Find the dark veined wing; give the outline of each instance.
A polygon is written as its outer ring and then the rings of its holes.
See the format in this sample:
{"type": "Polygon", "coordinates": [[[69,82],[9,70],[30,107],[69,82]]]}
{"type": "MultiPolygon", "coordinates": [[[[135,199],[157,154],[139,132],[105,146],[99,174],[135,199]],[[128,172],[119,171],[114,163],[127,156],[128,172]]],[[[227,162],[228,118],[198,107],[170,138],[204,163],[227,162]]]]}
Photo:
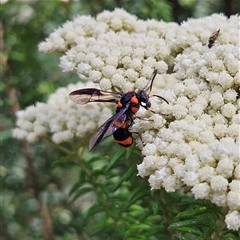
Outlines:
{"type": "Polygon", "coordinates": [[[111,134],[124,124],[127,118],[126,112],[128,108],[124,108],[110,118],[102,125],[99,128],[91,138],[89,144],[89,151],[90,151],[99,144],[103,137],[107,136],[111,134]]]}
{"type": "Polygon", "coordinates": [[[119,93],[110,92],[97,89],[93,88],[84,88],[86,89],[82,89],[76,90],[70,93],[69,96],[72,101],[78,104],[85,104],[89,102],[110,102],[117,103],[121,97],[121,94],[119,93]]]}

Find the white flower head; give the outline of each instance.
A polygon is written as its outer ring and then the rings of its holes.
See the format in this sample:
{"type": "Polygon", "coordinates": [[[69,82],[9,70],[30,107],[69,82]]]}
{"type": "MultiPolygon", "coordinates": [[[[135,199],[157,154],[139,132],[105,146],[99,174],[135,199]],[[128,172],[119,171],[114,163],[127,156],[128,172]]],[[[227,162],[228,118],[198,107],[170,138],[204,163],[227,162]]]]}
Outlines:
{"type": "MultiPolygon", "coordinates": [[[[152,188],[164,187],[168,191],[177,190],[181,184],[192,186],[192,192],[196,198],[208,199],[219,206],[229,207],[231,211],[235,210],[239,212],[239,208],[233,197],[236,192],[229,194],[230,179],[234,181],[239,180],[239,147],[239,121],[237,117],[239,109],[238,97],[240,85],[239,81],[235,81],[239,75],[239,68],[235,69],[235,62],[239,62],[240,56],[234,53],[239,52],[239,47],[236,42],[232,42],[230,37],[228,43],[222,43],[221,38],[210,50],[207,46],[208,40],[205,36],[205,18],[197,20],[190,20],[185,24],[181,25],[179,31],[187,31],[173,43],[173,48],[176,52],[177,41],[184,50],[176,56],[174,68],[177,81],[166,89],[161,90],[161,95],[169,101],[169,105],[160,104],[154,97],[151,101],[153,106],[157,109],[157,113],[162,114],[163,123],[159,117],[159,125],[154,123],[147,125],[144,134],[148,131],[153,137],[148,136],[148,141],[142,150],[144,156],[143,163],[150,156],[161,156],[169,160],[164,167],[171,170],[167,180],[172,179],[172,184],[163,181],[156,168],[154,172],[148,171],[149,165],[141,165],[147,168],[141,170],[145,177],[149,172],[149,181],[152,188]],[[174,158],[179,159],[176,164],[172,165],[174,158]],[[169,95],[172,90],[175,95],[169,95]]],[[[212,19],[217,29],[221,20],[224,27],[230,25],[238,31],[237,27],[239,18],[229,21],[223,16],[213,15],[212,19]]],[[[143,125],[138,124],[142,131],[143,125]]],[[[232,230],[236,226],[229,226],[232,230]]],[[[213,29],[208,33],[209,37],[213,29]]],[[[149,119],[157,119],[156,116],[149,119]]],[[[159,171],[165,168],[161,166],[159,171]]]]}
{"type": "Polygon", "coordinates": [[[230,211],[226,216],[225,221],[227,225],[228,228],[231,229],[235,230],[237,231],[240,227],[240,215],[239,211],[233,210],[235,211],[230,211]]]}
{"type": "Polygon", "coordinates": [[[79,83],[74,85],[72,84],[65,88],[59,88],[56,92],[51,95],[46,103],[38,103],[34,106],[29,106],[26,110],[18,112],[17,126],[13,131],[13,137],[31,142],[37,141],[40,137],[50,137],[54,143],[58,144],[64,142],[70,141],[76,138],[80,139],[80,143],[86,146],[89,138],[94,132],[111,114],[111,110],[104,105],[98,103],[94,104],[78,105],[71,101],[68,95],[71,91],[86,87],[93,87],[92,83],[85,84],[79,83]]]}
{"type": "MultiPolygon", "coordinates": [[[[142,149],[143,161],[138,167],[139,175],[143,177],[149,176],[149,183],[152,189],[157,189],[163,187],[168,191],[174,191],[185,185],[192,186],[192,192],[195,198],[208,199],[219,206],[228,207],[229,211],[226,217],[226,222],[229,229],[235,229],[240,226],[240,210],[234,199],[236,192],[233,188],[233,182],[240,180],[239,165],[239,137],[240,81],[239,73],[240,51],[238,34],[240,17],[236,15],[228,18],[220,14],[214,14],[210,16],[198,19],[190,19],[180,25],[152,20],[142,21],[120,8],[113,11],[105,11],[99,14],[95,19],[89,16],[81,16],[65,24],[54,32],[44,42],[39,45],[40,50],[48,53],[55,52],[62,53],[60,67],[66,72],[73,71],[98,84],[103,89],[115,89],[122,92],[145,88],[150,80],[154,69],[158,70],[159,76],[155,79],[154,94],[164,97],[170,103],[168,104],[157,97],[150,97],[152,112],[139,110],[139,116],[147,119],[135,119],[132,129],[141,135],[143,143],[138,145],[142,149]],[[220,35],[212,47],[208,47],[209,36],[220,28],[220,35]]],[[[46,134],[51,133],[55,142],[67,141],[75,136],[81,137],[97,127],[98,123],[94,120],[104,111],[98,104],[89,104],[88,112],[80,110],[80,106],[74,106],[65,99],[58,96],[58,100],[50,101],[46,104],[23,112],[18,122],[19,127],[13,131],[16,137],[33,141],[46,134]],[[50,105],[53,110],[50,116],[46,109],[50,105]],[[76,117],[76,109],[81,112],[81,117],[76,117]],[[54,119],[46,122],[42,116],[54,119]],[[81,124],[86,124],[87,130],[83,129],[81,124]],[[89,111],[97,107],[99,111],[89,111]],[[35,113],[36,108],[42,115],[35,113]],[[74,123],[79,123],[77,128],[74,123]],[[67,103],[68,108],[63,106],[67,103]]]]}
{"type": "MultiPolygon", "coordinates": [[[[75,71],[83,75],[87,78],[92,75],[92,71],[98,71],[102,77],[106,77],[110,82],[114,81],[113,76],[120,69],[124,79],[133,83],[132,89],[136,89],[135,83],[141,76],[149,80],[154,68],[158,69],[159,73],[166,73],[168,66],[166,59],[170,53],[170,49],[164,40],[159,37],[159,31],[161,23],[159,23],[159,27],[150,30],[156,34],[148,35],[148,29],[151,23],[147,21],[143,21],[128,13],[122,9],[116,9],[112,12],[106,11],[98,15],[96,19],[89,16],[80,16],[73,20],[68,22],[49,36],[45,42],[39,44],[39,50],[47,53],[58,52],[63,52],[60,65],[64,72],[75,71]],[[153,60],[149,66],[150,62],[145,60],[151,56],[153,60]]],[[[112,86],[124,91],[126,89],[122,83],[111,83],[112,86]]],[[[93,78],[95,82],[99,83],[102,78],[93,78]]]]}
{"type": "Polygon", "coordinates": [[[211,189],[209,185],[207,185],[209,184],[205,182],[203,183],[199,183],[194,185],[194,186],[191,190],[195,197],[195,198],[204,199],[209,199],[210,193],[211,193],[211,189]]]}

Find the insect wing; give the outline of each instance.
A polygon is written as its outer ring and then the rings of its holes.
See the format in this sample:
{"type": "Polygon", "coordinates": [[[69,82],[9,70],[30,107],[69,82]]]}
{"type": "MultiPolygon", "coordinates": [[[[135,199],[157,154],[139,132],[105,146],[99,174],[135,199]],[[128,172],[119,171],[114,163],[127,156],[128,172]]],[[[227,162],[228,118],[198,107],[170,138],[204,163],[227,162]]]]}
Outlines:
{"type": "Polygon", "coordinates": [[[99,144],[103,137],[107,136],[111,134],[119,128],[124,124],[127,118],[127,115],[124,113],[128,110],[127,109],[126,107],[119,112],[114,115],[110,118],[101,126],[99,128],[96,132],[91,138],[89,144],[89,149],[90,151],[99,144]]]}
{"type": "Polygon", "coordinates": [[[121,97],[121,94],[119,93],[115,93],[101,90],[93,88],[85,88],[87,89],[82,89],[76,90],[70,93],[69,96],[72,101],[78,104],[85,104],[89,102],[110,102],[117,103],[121,97]]]}

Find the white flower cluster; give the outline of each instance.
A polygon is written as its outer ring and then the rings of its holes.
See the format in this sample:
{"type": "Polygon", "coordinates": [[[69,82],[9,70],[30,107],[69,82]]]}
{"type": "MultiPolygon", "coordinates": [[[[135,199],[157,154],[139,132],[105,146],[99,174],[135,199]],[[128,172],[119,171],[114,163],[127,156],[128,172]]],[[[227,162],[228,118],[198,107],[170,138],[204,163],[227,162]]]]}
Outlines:
{"type": "MultiPolygon", "coordinates": [[[[175,40],[175,51],[183,50],[176,56],[174,67],[176,82],[170,88],[163,90],[158,94],[167,99],[171,104],[160,103],[157,98],[152,98],[152,108],[157,114],[152,115],[144,125],[140,119],[135,119],[134,131],[142,132],[142,140],[137,140],[140,146],[143,141],[142,151],[144,158],[142,163],[138,165],[139,175],[143,177],[148,176],[152,189],[158,189],[163,187],[169,192],[175,191],[185,185],[192,186],[191,190],[195,198],[207,199],[219,206],[225,207],[229,209],[225,219],[228,228],[235,230],[240,229],[240,148],[239,144],[240,128],[240,117],[239,113],[240,105],[240,79],[239,72],[240,64],[239,29],[239,17],[233,16],[228,20],[219,14],[214,16],[196,20],[190,20],[182,24],[179,28],[182,33],[175,40]],[[209,49],[202,41],[206,43],[212,31],[221,28],[220,35],[213,48],[209,49]],[[205,30],[208,25],[210,30],[205,30]]],[[[139,113],[141,117],[148,117],[149,113],[144,111],[139,113]]]]}
{"type": "Polygon", "coordinates": [[[31,106],[17,113],[17,127],[13,131],[13,136],[18,139],[22,140],[26,140],[29,142],[33,142],[43,137],[49,138],[53,142],[57,144],[64,142],[69,142],[77,138],[81,139],[77,141],[79,146],[87,146],[91,135],[107,118],[111,116],[112,111],[103,104],[99,103],[83,105],[76,105],[68,96],[71,91],[81,88],[90,87],[94,86],[90,82],[86,84],[81,83],[75,84],[71,84],[65,88],[60,88],[54,93],[50,97],[46,103],[38,103],[34,106],[31,106]]]}
{"type": "Polygon", "coordinates": [[[178,25],[174,23],[166,23],[153,20],[144,21],[140,20],[121,9],[117,9],[113,12],[105,11],[98,15],[96,19],[89,17],[81,16],[70,22],[68,22],[51,34],[47,40],[39,45],[39,50],[46,53],[59,52],[65,53],[61,58],[60,65],[64,72],[75,71],[79,74],[84,76],[93,82],[98,83],[102,89],[107,90],[114,88],[125,92],[132,89],[143,89],[146,85],[146,78],[148,81],[152,74],[154,69],[157,69],[160,74],[167,73],[170,57],[170,48],[164,38],[170,38],[173,34],[178,25]]]}
{"type": "MultiPolygon", "coordinates": [[[[237,230],[240,226],[240,179],[239,132],[240,120],[239,113],[240,103],[239,48],[240,16],[233,16],[228,19],[222,15],[217,14],[201,19],[191,19],[180,25],[149,20],[145,21],[140,20],[121,9],[117,9],[113,12],[105,11],[98,15],[96,19],[86,16],[81,16],[65,24],[50,35],[48,39],[39,45],[40,50],[47,53],[62,52],[60,67],[66,72],[73,71],[95,83],[99,83],[100,87],[105,90],[113,88],[124,92],[131,89],[143,89],[153,73],[153,69],[157,69],[160,75],[168,73],[169,77],[160,78],[166,80],[171,79],[172,86],[164,83],[167,88],[163,89],[157,93],[169,101],[169,105],[155,97],[151,98],[153,112],[141,110],[137,113],[148,120],[136,119],[132,130],[141,133],[141,140],[137,138],[137,143],[141,147],[144,158],[142,163],[138,165],[139,175],[143,177],[149,176],[149,182],[153,190],[163,187],[170,192],[179,189],[184,185],[191,186],[191,191],[196,198],[207,199],[219,206],[225,207],[229,209],[225,219],[228,229],[237,230]],[[212,33],[220,29],[219,36],[212,47],[208,49],[208,40],[212,33]]],[[[38,103],[35,107],[31,107],[19,113],[18,128],[13,131],[15,137],[32,141],[48,133],[52,134],[53,141],[57,143],[69,140],[76,136],[84,138],[95,129],[99,118],[106,120],[110,113],[107,107],[102,108],[97,104],[89,104],[83,107],[75,104],[68,99],[68,92],[84,86],[72,86],[67,89],[62,89],[52,96],[46,104],[38,103]]]]}

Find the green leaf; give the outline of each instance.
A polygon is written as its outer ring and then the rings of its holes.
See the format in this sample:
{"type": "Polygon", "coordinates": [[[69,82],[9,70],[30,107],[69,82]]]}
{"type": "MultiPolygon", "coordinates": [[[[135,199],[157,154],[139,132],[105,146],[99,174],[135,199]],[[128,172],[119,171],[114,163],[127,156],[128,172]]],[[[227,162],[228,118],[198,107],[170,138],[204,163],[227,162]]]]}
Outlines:
{"type": "Polygon", "coordinates": [[[183,206],[187,205],[191,204],[189,205],[195,205],[193,204],[198,205],[211,207],[215,207],[216,206],[209,201],[210,200],[196,199],[192,197],[184,197],[180,200],[182,201],[178,203],[178,206],[183,206]]]}
{"type": "Polygon", "coordinates": [[[86,177],[86,173],[84,171],[80,171],[78,182],[82,184],[88,182],[86,177]]]}
{"type": "Polygon", "coordinates": [[[135,172],[136,174],[136,167],[135,165],[133,166],[121,177],[119,181],[116,185],[112,190],[113,192],[117,190],[119,188],[123,181],[127,181],[135,172]]]}
{"type": "Polygon", "coordinates": [[[183,227],[196,225],[194,224],[198,223],[198,221],[194,219],[189,219],[191,220],[186,220],[174,223],[169,226],[170,229],[176,229],[176,230],[181,228],[183,227]]]}
{"type": "Polygon", "coordinates": [[[70,161],[68,157],[62,157],[58,160],[57,160],[52,163],[52,167],[55,167],[56,165],[67,166],[75,166],[79,167],[79,166],[76,162],[70,161]]]}
{"type": "Polygon", "coordinates": [[[135,146],[136,145],[132,146],[131,148],[127,149],[127,151],[125,151],[126,157],[127,161],[133,153],[137,151],[134,150],[136,149],[135,146]]]}
{"type": "Polygon", "coordinates": [[[166,235],[162,233],[160,235],[157,233],[164,232],[165,228],[165,226],[160,226],[162,225],[158,226],[153,227],[155,226],[153,225],[151,229],[152,230],[148,230],[145,234],[145,236],[149,236],[148,237],[156,235],[154,234],[158,234],[157,237],[158,235],[158,239],[165,239],[163,240],[169,239],[169,235],[166,235]]]}
{"type": "Polygon", "coordinates": [[[159,203],[158,203],[154,201],[150,201],[149,204],[150,204],[150,208],[153,213],[153,214],[157,214],[159,211],[159,203]]]}
{"type": "Polygon", "coordinates": [[[150,230],[151,228],[151,226],[147,224],[143,224],[139,223],[141,224],[134,224],[130,225],[129,230],[130,231],[138,231],[139,230],[141,232],[145,230],[150,230]]]}
{"type": "Polygon", "coordinates": [[[123,216],[122,215],[121,220],[122,220],[130,226],[132,224],[136,224],[140,222],[135,218],[135,217],[128,214],[127,214],[123,216]]]}
{"type": "Polygon", "coordinates": [[[81,189],[77,191],[77,192],[74,196],[72,200],[72,202],[73,202],[81,196],[92,191],[93,191],[95,190],[91,187],[85,187],[81,189]]]}
{"type": "Polygon", "coordinates": [[[130,205],[134,203],[138,200],[143,198],[144,196],[149,195],[149,191],[145,189],[147,188],[143,186],[142,186],[140,187],[135,188],[128,198],[127,201],[128,205],[130,205]]]}
{"type": "Polygon", "coordinates": [[[105,194],[106,196],[106,197],[110,198],[110,196],[111,192],[109,190],[107,185],[105,184],[100,184],[99,182],[98,186],[101,190],[101,194],[105,194]]]}
{"type": "Polygon", "coordinates": [[[180,212],[177,216],[179,218],[187,218],[200,215],[204,213],[206,213],[210,211],[204,206],[201,207],[196,208],[198,209],[185,210],[184,212],[180,212]]]}
{"type": "Polygon", "coordinates": [[[85,220],[94,215],[97,213],[104,211],[104,207],[98,204],[96,204],[94,205],[87,210],[84,216],[84,218],[85,220]]]}
{"type": "Polygon", "coordinates": [[[139,205],[135,204],[133,204],[130,206],[130,210],[133,211],[141,211],[141,212],[145,211],[143,207],[139,205]]]}
{"type": "Polygon", "coordinates": [[[79,178],[79,179],[73,186],[70,190],[69,192],[69,196],[70,196],[80,187],[85,183],[86,183],[85,179],[85,175],[82,171],[79,178]]]}
{"type": "Polygon", "coordinates": [[[128,215],[135,217],[140,216],[142,216],[144,213],[144,208],[141,207],[141,206],[134,204],[135,205],[131,205],[129,211],[128,215]]]}
{"type": "Polygon", "coordinates": [[[76,182],[70,190],[69,192],[69,196],[71,196],[82,184],[83,183],[77,182],[76,182]]]}
{"type": "Polygon", "coordinates": [[[95,157],[90,157],[92,158],[87,161],[91,163],[98,161],[108,161],[109,159],[109,157],[107,156],[93,156],[95,157]]]}
{"type": "Polygon", "coordinates": [[[208,228],[206,230],[205,228],[202,234],[199,238],[196,239],[199,240],[206,240],[210,239],[211,236],[216,228],[216,224],[213,225],[208,228]]]}
{"type": "Polygon", "coordinates": [[[122,151],[118,151],[112,156],[114,157],[111,157],[110,161],[106,169],[105,170],[106,173],[110,170],[115,167],[116,163],[121,160],[122,156],[125,154],[126,150],[124,148],[122,151]]]}
{"type": "Polygon", "coordinates": [[[144,221],[151,222],[157,222],[158,220],[158,222],[162,220],[162,216],[160,215],[152,215],[152,213],[150,212],[146,214],[146,211],[145,214],[147,216],[145,220],[144,218],[144,221]]]}
{"type": "Polygon", "coordinates": [[[116,224],[120,222],[115,222],[112,217],[109,217],[109,215],[105,213],[103,213],[100,218],[97,218],[97,225],[93,228],[91,233],[88,235],[93,236],[97,236],[97,240],[103,233],[103,236],[106,236],[106,234],[110,237],[107,239],[119,239],[119,236],[121,236],[120,231],[120,227],[119,225],[116,229],[116,224]]]}
{"type": "Polygon", "coordinates": [[[184,232],[187,232],[193,234],[197,236],[201,236],[202,234],[202,233],[199,229],[195,228],[188,223],[187,225],[190,225],[190,227],[185,227],[183,222],[183,225],[182,222],[180,223],[175,223],[170,225],[169,228],[172,229],[184,232]]]}
{"type": "Polygon", "coordinates": [[[233,234],[229,233],[227,235],[222,238],[222,240],[239,240],[240,238],[240,234],[239,232],[238,236],[234,236],[233,234]]]}

